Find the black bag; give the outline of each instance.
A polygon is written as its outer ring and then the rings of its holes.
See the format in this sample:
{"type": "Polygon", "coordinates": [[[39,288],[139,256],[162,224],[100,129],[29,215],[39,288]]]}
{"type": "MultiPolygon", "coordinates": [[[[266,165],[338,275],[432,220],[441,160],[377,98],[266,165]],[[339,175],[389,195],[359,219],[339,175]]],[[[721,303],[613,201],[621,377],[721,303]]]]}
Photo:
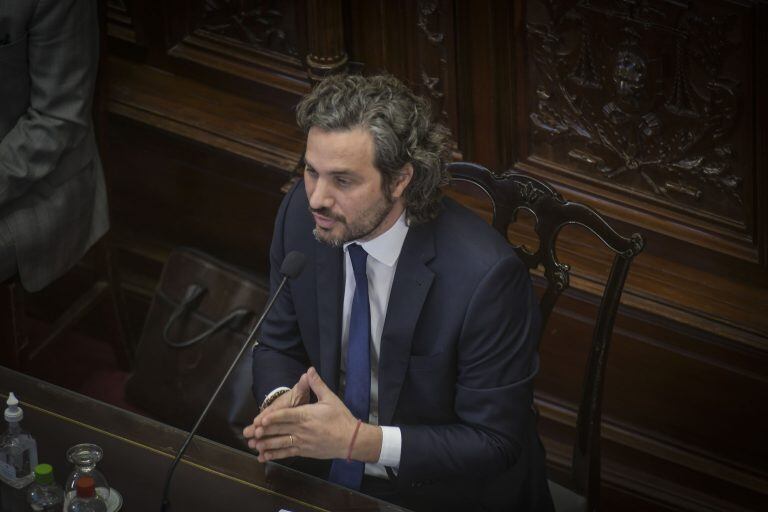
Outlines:
{"type": "MultiPolygon", "coordinates": [[[[268,280],[219,261],[200,251],[188,248],[177,248],[170,255],[165,265],[145,323],[136,354],[135,371],[126,384],[126,399],[163,421],[184,430],[190,430],[246,339],[268,299],[269,291],[268,280]]],[[[247,448],[241,430],[253,420],[258,411],[258,405],[252,395],[251,353],[248,349],[241,358],[200,428],[200,435],[237,448],[247,448]]]]}

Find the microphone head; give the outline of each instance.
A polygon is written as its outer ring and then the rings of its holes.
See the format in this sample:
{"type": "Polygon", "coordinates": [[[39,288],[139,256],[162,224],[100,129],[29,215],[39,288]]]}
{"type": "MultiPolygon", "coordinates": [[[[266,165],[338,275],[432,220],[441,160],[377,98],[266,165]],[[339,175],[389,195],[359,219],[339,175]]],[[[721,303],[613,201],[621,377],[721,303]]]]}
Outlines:
{"type": "Polygon", "coordinates": [[[306,258],[304,254],[298,251],[293,251],[287,254],[282,263],[280,269],[280,274],[291,279],[297,277],[303,269],[306,261],[306,258]]]}

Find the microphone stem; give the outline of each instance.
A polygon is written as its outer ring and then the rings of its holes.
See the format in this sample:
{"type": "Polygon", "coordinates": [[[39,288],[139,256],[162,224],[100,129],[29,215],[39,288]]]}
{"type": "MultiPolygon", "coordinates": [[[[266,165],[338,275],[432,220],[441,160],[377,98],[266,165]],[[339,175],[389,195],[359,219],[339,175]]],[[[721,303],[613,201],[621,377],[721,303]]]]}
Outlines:
{"type": "Polygon", "coordinates": [[[209,401],[195,423],[174,459],[167,474],[163,492],[161,512],[167,512],[170,506],[170,502],[168,498],[171,482],[175,469],[193,438],[195,433],[204,419],[223,386],[236,366],[237,363],[251,342],[261,324],[279,295],[286,282],[288,277],[284,276],[277,289],[271,298],[260,317],[235,358],[214,392],[209,401]]]}

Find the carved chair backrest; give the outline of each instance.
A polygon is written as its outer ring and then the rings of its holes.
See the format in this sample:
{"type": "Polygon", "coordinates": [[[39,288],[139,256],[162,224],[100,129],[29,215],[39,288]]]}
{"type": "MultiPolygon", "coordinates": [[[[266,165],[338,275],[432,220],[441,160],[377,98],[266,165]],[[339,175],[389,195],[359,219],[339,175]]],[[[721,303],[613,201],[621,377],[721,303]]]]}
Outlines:
{"type": "Polygon", "coordinates": [[[644,247],[644,237],[636,233],[628,237],[621,236],[593,209],[585,205],[566,201],[548,184],[527,175],[510,172],[497,176],[485,167],[470,163],[458,162],[447,165],[453,181],[473,183],[487,194],[493,205],[493,226],[508,240],[508,229],[521,209],[528,210],[535,218],[535,231],[539,239],[539,248],[533,253],[510,240],[517,253],[530,269],[543,268],[547,287],[540,301],[542,332],[559,296],[569,285],[569,266],[557,260],[556,243],[560,230],[567,225],[578,224],[588,229],[615,253],[598,310],[583,383],[577,422],[577,438],[572,461],[571,486],[574,491],[586,497],[588,510],[594,510],[598,501],[600,482],[600,426],[603,383],[610,339],[625,280],[632,260],[644,247]]]}

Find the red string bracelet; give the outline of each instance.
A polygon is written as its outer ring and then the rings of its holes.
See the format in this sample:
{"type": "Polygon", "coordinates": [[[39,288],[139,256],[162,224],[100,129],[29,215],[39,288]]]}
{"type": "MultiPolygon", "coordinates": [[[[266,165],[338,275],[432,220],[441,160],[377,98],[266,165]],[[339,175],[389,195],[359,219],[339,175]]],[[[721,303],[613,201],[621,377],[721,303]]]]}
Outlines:
{"type": "Polygon", "coordinates": [[[352,454],[353,447],[361,425],[363,420],[359,419],[358,418],[357,423],[354,432],[349,445],[346,461],[348,462],[352,462],[351,456],[352,454]]]}

